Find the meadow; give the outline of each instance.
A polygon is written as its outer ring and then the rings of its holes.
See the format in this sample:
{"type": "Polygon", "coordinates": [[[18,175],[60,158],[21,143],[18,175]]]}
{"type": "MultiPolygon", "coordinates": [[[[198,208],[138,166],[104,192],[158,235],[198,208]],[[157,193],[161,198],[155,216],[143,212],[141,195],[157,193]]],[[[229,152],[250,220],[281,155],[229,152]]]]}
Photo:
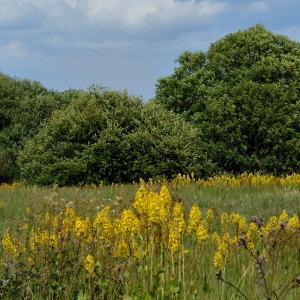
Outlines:
{"type": "Polygon", "coordinates": [[[278,178],[271,176],[244,174],[238,177],[221,176],[202,181],[189,176],[179,176],[173,182],[153,181],[129,184],[68,187],[51,186],[46,188],[17,184],[4,184],[0,186],[0,222],[1,242],[0,291],[2,299],[228,299],[300,299],[300,175],[278,178]]]}

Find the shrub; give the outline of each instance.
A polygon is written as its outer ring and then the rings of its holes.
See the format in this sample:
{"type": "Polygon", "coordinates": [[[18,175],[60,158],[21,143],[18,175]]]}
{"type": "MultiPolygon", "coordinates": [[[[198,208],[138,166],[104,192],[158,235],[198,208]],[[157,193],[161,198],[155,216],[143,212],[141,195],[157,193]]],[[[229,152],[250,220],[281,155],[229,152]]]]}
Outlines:
{"type": "Polygon", "coordinates": [[[0,177],[0,181],[8,181],[18,179],[19,170],[16,164],[16,158],[26,139],[30,138],[37,133],[42,123],[46,122],[51,115],[53,111],[62,107],[70,101],[70,95],[74,96],[75,91],[69,91],[62,93],[52,91],[48,91],[41,85],[37,82],[14,79],[0,73],[0,151],[3,162],[0,177]]]}
{"type": "Polygon", "coordinates": [[[193,171],[197,173],[207,172],[211,166],[201,151],[199,134],[195,128],[187,123],[180,117],[166,111],[156,105],[151,105],[144,106],[139,98],[131,97],[125,92],[117,92],[100,89],[94,89],[84,92],[65,109],[55,112],[39,133],[27,142],[18,160],[22,178],[31,183],[46,185],[54,183],[61,185],[70,185],[82,182],[88,183],[111,182],[120,182],[137,180],[141,177],[146,178],[158,176],[171,176],[179,172],[188,172],[193,171]]]}

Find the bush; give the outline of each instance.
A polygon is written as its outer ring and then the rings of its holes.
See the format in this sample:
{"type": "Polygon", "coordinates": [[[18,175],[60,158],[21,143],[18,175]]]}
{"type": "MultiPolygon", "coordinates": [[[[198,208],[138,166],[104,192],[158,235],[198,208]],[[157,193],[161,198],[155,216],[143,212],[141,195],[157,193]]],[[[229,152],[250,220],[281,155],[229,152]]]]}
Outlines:
{"type": "Polygon", "coordinates": [[[69,91],[62,93],[48,91],[37,82],[14,79],[0,73],[0,151],[3,162],[0,177],[0,181],[9,181],[18,179],[19,170],[16,164],[16,158],[26,139],[30,138],[37,133],[42,123],[46,122],[51,115],[53,111],[62,107],[74,96],[75,91],[69,91]]]}
{"type": "Polygon", "coordinates": [[[300,91],[299,87],[300,75],[300,45],[284,36],[272,34],[262,26],[258,25],[252,28],[228,35],[211,45],[207,53],[199,52],[194,53],[186,52],[179,58],[179,65],[171,76],[160,79],[157,85],[156,101],[168,109],[184,115],[186,119],[194,123],[203,134],[202,139],[209,157],[217,164],[220,171],[234,172],[238,173],[246,171],[251,172],[285,173],[300,172],[300,91]]]}
{"type": "Polygon", "coordinates": [[[209,171],[210,165],[201,151],[199,134],[197,130],[187,123],[180,117],[166,111],[156,105],[149,104],[145,107],[139,98],[131,97],[125,92],[117,92],[98,89],[93,89],[88,92],[84,92],[65,109],[55,112],[39,133],[27,142],[18,160],[22,178],[28,182],[36,184],[47,185],[54,183],[61,185],[71,185],[83,182],[87,183],[112,182],[120,182],[137,180],[141,177],[146,178],[158,176],[171,176],[179,172],[189,172],[193,171],[200,174],[209,171]]]}

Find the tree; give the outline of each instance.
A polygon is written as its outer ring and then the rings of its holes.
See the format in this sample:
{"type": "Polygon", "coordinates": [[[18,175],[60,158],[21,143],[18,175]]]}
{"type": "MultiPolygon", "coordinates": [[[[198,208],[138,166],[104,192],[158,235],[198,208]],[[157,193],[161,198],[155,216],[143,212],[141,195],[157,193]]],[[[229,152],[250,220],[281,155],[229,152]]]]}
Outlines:
{"type": "Polygon", "coordinates": [[[16,164],[16,158],[26,139],[31,137],[37,133],[42,123],[46,122],[51,115],[53,111],[62,107],[71,100],[71,96],[74,97],[74,91],[69,91],[61,93],[49,91],[37,82],[28,80],[21,80],[12,78],[0,73],[0,161],[1,165],[0,178],[0,182],[14,180],[18,179],[19,170],[16,164]]]}
{"type": "Polygon", "coordinates": [[[156,105],[144,105],[139,98],[131,97],[125,92],[117,92],[94,88],[87,92],[82,92],[79,98],[71,102],[65,109],[55,112],[46,124],[32,139],[28,140],[20,154],[18,161],[23,179],[30,183],[45,185],[56,183],[60,185],[73,185],[82,182],[88,183],[111,182],[125,182],[157,176],[166,176],[170,177],[178,172],[190,171],[199,172],[208,170],[210,166],[201,150],[198,130],[186,122],[182,118],[167,111],[156,105]],[[198,167],[198,161],[203,163],[198,167]]]}
{"type": "Polygon", "coordinates": [[[186,119],[194,123],[203,133],[202,137],[208,155],[218,166],[219,170],[232,172],[255,171],[277,173],[300,172],[300,90],[299,86],[300,78],[300,45],[284,36],[273,34],[260,25],[228,35],[211,45],[207,52],[185,53],[179,58],[179,65],[172,75],[159,80],[157,86],[156,101],[168,109],[183,114],[186,119]]]}

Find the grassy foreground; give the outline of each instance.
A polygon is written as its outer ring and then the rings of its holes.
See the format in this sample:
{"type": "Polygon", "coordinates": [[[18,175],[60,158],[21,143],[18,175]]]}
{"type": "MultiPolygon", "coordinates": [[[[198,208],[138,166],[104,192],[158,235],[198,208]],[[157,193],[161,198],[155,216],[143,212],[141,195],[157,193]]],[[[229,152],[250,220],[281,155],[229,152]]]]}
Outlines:
{"type": "Polygon", "coordinates": [[[41,188],[18,185],[0,187],[0,230],[2,238],[0,276],[0,294],[5,299],[196,299],[300,299],[300,225],[299,221],[300,207],[300,185],[296,182],[285,184],[236,184],[232,181],[221,184],[205,184],[189,180],[179,180],[161,188],[162,184],[150,184],[146,186],[130,185],[118,185],[103,187],[41,188]]]}

